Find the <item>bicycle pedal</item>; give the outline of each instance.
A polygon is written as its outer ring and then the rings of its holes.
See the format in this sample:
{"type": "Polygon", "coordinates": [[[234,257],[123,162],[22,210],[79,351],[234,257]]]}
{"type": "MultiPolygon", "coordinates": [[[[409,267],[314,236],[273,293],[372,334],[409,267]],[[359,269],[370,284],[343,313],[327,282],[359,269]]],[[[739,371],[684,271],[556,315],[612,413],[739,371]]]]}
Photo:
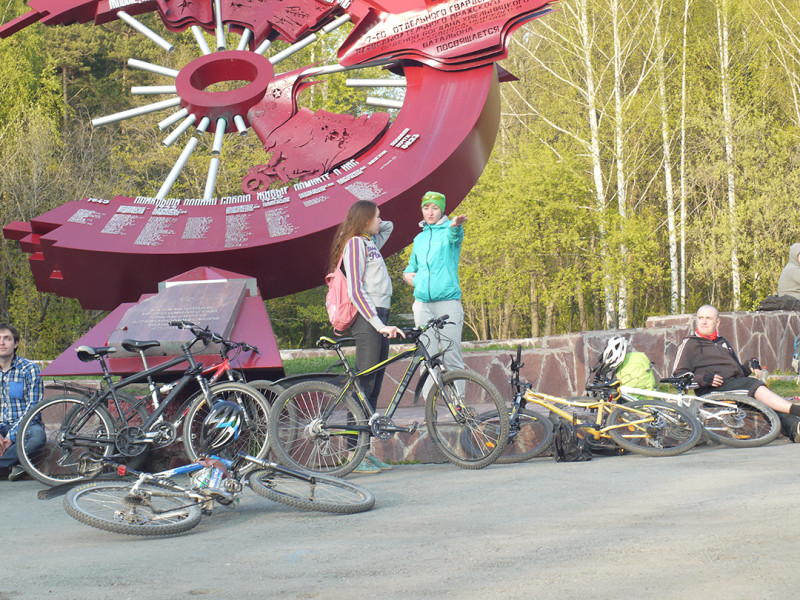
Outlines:
{"type": "Polygon", "coordinates": [[[418,422],[413,422],[410,426],[406,427],[396,427],[389,429],[393,433],[397,432],[402,433],[412,434],[417,430],[418,426],[418,422]]]}

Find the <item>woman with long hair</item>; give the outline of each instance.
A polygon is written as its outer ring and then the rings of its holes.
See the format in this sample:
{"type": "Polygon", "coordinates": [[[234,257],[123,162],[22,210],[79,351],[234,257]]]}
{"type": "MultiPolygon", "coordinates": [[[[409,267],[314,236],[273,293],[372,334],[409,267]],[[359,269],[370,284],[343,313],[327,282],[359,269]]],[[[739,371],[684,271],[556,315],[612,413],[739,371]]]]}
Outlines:
{"type": "MultiPolygon", "coordinates": [[[[386,359],[389,351],[389,338],[405,335],[398,327],[388,325],[392,290],[392,283],[380,250],[389,237],[393,229],[393,223],[380,220],[380,209],[374,202],[363,200],[356,202],[350,207],[344,220],[335,234],[330,257],[330,272],[336,269],[341,256],[348,287],[348,295],[359,313],[349,331],[356,341],[356,371],[362,371],[386,359]]],[[[385,371],[381,370],[359,380],[373,413],[377,411],[377,403],[385,371]]],[[[360,473],[375,473],[392,467],[369,454],[354,471],[360,473]]]]}

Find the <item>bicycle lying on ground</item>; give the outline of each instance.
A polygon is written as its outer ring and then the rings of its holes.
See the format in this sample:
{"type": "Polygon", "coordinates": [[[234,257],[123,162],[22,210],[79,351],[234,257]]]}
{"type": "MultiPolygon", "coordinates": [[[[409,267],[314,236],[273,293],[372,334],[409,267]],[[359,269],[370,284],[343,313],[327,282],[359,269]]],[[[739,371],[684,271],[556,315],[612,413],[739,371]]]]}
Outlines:
{"type": "Polygon", "coordinates": [[[139,464],[149,449],[169,445],[178,439],[178,427],[183,423],[183,444],[191,460],[199,455],[196,447],[197,429],[211,406],[222,400],[231,400],[243,408],[244,432],[229,450],[231,458],[241,450],[262,459],[268,451],[267,430],[269,404],[258,390],[239,382],[229,381],[209,385],[202,375],[203,366],[194,359],[191,348],[198,342],[208,343],[216,334],[183,321],[173,321],[170,325],[191,331],[193,339],[181,345],[181,355],[155,367],[147,368],[144,350],[160,345],[158,341],[123,340],[122,345],[127,351],[140,353],[146,368],[142,371],[114,383],[104,358],[116,350],[112,347],[80,346],[77,350],[78,358],[86,363],[97,359],[103,371],[103,382],[99,390],[82,389],[72,385],[69,392],[38,402],[22,419],[18,432],[18,454],[20,462],[31,476],[48,485],[83,479],[87,475],[76,472],[80,459],[83,455],[113,457],[132,466],[139,464]],[[41,421],[45,424],[46,442],[42,448],[27,448],[24,441],[28,426],[41,421]],[[188,398],[176,412],[172,422],[165,419],[165,411],[192,381],[198,383],[200,390],[188,398]],[[158,387],[153,378],[181,364],[187,364],[182,376],[172,384],[158,387]],[[124,391],[126,386],[148,381],[151,396],[137,397],[124,391]],[[145,404],[151,397],[154,403],[154,412],[148,413],[145,404]]]}
{"type": "Polygon", "coordinates": [[[636,397],[644,396],[664,400],[690,410],[701,425],[707,436],[715,442],[734,447],[755,447],[767,444],[777,438],[781,431],[780,419],[774,409],[743,393],[725,392],[713,392],[700,397],[688,395],[688,391],[697,387],[693,380],[692,372],[678,377],[661,378],[660,382],[674,386],[679,393],[674,394],[625,386],[619,388],[623,400],[632,400],[636,397]]]}
{"type": "MultiPolygon", "coordinates": [[[[520,462],[538,456],[550,448],[553,442],[553,422],[548,415],[567,420],[577,427],[592,450],[619,448],[648,456],[672,456],[680,454],[695,446],[701,436],[701,427],[695,418],[685,409],[656,400],[640,400],[618,405],[615,400],[619,397],[619,382],[587,383],[586,392],[597,395],[595,399],[567,399],[532,391],[532,384],[520,381],[521,359],[521,347],[517,346],[516,360],[512,357],[510,368],[512,375],[510,380],[513,396],[510,410],[505,410],[509,423],[509,433],[504,452],[496,461],[501,464],[520,462]],[[530,403],[546,409],[546,414],[527,408],[530,403]]],[[[495,423],[502,415],[495,411],[480,414],[480,419],[489,425],[495,423]]]]}
{"type": "Polygon", "coordinates": [[[467,369],[444,369],[441,352],[431,356],[420,338],[426,331],[433,334],[447,323],[449,316],[432,319],[423,327],[403,329],[406,339],[414,342],[413,347],[358,373],[346,361],[341,346],[355,341],[353,337],[335,340],[322,336],[317,346],[336,351],[345,367],[347,378],[341,388],[324,381],[307,381],[287,388],[275,401],[271,410],[269,427],[272,449],[279,462],[311,471],[343,476],[351,472],[367,454],[371,435],[380,440],[387,440],[397,432],[414,433],[419,423],[406,427],[396,426],[392,419],[402,397],[419,367],[423,365],[424,371],[415,392],[418,398],[429,379],[431,385],[425,404],[425,418],[429,436],[447,460],[463,468],[477,469],[491,464],[501,453],[508,436],[508,421],[502,396],[487,378],[467,369]],[[384,414],[372,413],[360,383],[361,378],[409,357],[410,363],[384,414]],[[495,427],[486,428],[477,415],[488,408],[504,411],[495,427]],[[468,442],[469,448],[461,443],[465,438],[468,442]]]}
{"type": "MultiPolygon", "coordinates": [[[[203,514],[210,515],[214,503],[233,508],[245,484],[258,495],[299,509],[345,514],[364,512],[374,506],[374,496],[366,489],[338,478],[300,472],[242,453],[232,461],[214,456],[202,457],[192,464],[152,474],[138,471],[119,464],[120,475],[135,475],[136,481],[91,481],[77,485],[68,492],[64,500],[65,509],[70,516],[85,524],[115,533],[148,536],[172,535],[190,530],[199,523],[203,514]],[[189,486],[178,485],[173,478],[193,474],[189,486]],[[251,472],[243,474],[241,466],[250,466],[251,472]]],[[[117,464],[100,459],[105,464],[116,466],[117,464]]]]}
{"type": "MultiPolygon", "coordinates": [[[[185,532],[197,525],[203,514],[211,514],[214,503],[232,507],[246,484],[257,494],[278,502],[301,509],[346,514],[357,513],[372,509],[375,497],[366,489],[341,479],[298,471],[243,453],[230,460],[204,453],[228,449],[242,432],[243,414],[242,408],[232,402],[222,401],[217,404],[203,421],[199,441],[204,454],[192,464],[153,474],[134,470],[103,457],[95,458],[88,455],[81,457],[79,468],[81,474],[88,475],[110,464],[115,467],[119,476],[135,475],[136,481],[92,481],[71,488],[64,499],[64,507],[68,514],[82,523],[116,533],[147,536],[170,535],[185,532]],[[183,486],[175,482],[174,478],[192,474],[189,485],[183,486]]],[[[39,497],[51,497],[59,492],[54,492],[39,497]]]]}

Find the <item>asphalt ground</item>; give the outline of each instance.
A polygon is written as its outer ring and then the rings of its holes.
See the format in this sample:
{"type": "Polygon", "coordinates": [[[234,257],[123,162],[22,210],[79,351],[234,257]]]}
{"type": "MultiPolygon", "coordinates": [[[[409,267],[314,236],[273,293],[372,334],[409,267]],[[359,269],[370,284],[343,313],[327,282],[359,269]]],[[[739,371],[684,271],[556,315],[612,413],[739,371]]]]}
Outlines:
{"type": "Polygon", "coordinates": [[[37,500],[38,481],[0,482],[2,542],[0,600],[39,599],[331,598],[592,599],[690,598],[759,599],[795,597],[800,575],[795,564],[800,537],[798,468],[800,447],[782,438],[765,447],[750,449],[703,446],[674,458],[600,457],[585,463],[557,463],[550,458],[468,472],[448,464],[402,465],[376,475],[349,476],[375,493],[377,506],[367,513],[345,516],[309,513],[275,504],[246,490],[237,509],[219,508],[188,533],[176,537],[152,539],[107,533],[76,522],[65,513],[61,499],[37,500]]]}

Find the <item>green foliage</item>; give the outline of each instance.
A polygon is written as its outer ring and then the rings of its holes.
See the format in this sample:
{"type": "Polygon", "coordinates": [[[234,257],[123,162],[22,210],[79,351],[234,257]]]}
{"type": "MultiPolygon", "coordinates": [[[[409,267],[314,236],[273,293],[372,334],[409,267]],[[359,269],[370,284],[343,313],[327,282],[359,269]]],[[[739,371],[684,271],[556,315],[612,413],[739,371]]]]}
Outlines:
{"type": "MultiPolygon", "coordinates": [[[[630,326],[642,326],[648,316],[669,313],[671,280],[665,173],[655,59],[649,40],[654,30],[652,2],[629,2],[619,24],[625,50],[619,85],[625,98],[621,123],[615,123],[612,2],[601,0],[587,4],[597,131],[591,132],[586,67],[577,20],[578,2],[530,23],[513,34],[510,57],[502,64],[520,80],[502,84],[503,112],[497,144],[483,177],[455,213],[469,215],[460,270],[468,338],[521,337],[608,326],[606,301],[616,308],[625,289],[630,326]],[[619,125],[624,144],[618,157],[615,146],[619,125]],[[618,187],[624,186],[626,201],[619,207],[618,187]],[[618,182],[618,167],[624,165],[625,181],[618,182]]],[[[739,258],[742,309],[751,308],[774,289],[790,244],[800,239],[796,207],[800,192],[800,97],[794,83],[800,71],[800,48],[792,48],[781,26],[799,29],[793,15],[738,0],[728,3],[733,163],[728,162],[719,63],[718,2],[691,3],[687,38],[684,172],[680,172],[683,2],[665,2],[661,25],[665,47],[667,124],[676,207],[685,186],[687,311],[711,301],[724,310],[733,308],[732,252],[739,258]],[[729,166],[735,182],[735,195],[730,192],[729,166]]],[[[185,139],[166,149],[156,125],[165,115],[156,113],[94,130],[89,120],[155,100],[130,96],[131,86],[165,84],[168,80],[127,66],[129,56],[177,69],[199,54],[191,31],[168,35],[177,48],[169,55],[119,21],[101,26],[28,27],[0,44],[0,224],[29,219],[64,202],[91,194],[155,194],[180,153],[185,139]]],[[[53,358],[101,316],[81,311],[75,302],[35,291],[26,258],[15,244],[0,239],[0,318],[15,321],[24,332],[24,352],[37,358],[53,358]]],[[[324,307],[324,285],[265,303],[281,347],[311,347],[319,336],[331,333],[324,307]]],[[[367,94],[402,98],[402,91],[346,87],[344,75],[323,76],[299,96],[301,107],[357,116],[376,110],[364,105],[367,94]]],[[[256,136],[226,140],[218,188],[238,194],[245,170],[269,160],[256,136]]],[[[329,60],[353,27],[346,25],[280,63],[278,73],[329,60]]],[[[393,280],[392,323],[407,326],[414,291],[401,280],[409,248],[386,259],[393,280]]],[[[194,197],[202,193],[208,167],[206,135],[173,188],[173,194],[194,197]]],[[[6,21],[29,10],[22,0],[5,1],[0,17],[6,21]]],[[[139,17],[156,31],[165,30],[154,13],[139,17]]],[[[376,68],[358,74],[363,77],[389,77],[389,72],[376,68]]],[[[271,52],[286,47],[277,41],[271,52]]]]}

